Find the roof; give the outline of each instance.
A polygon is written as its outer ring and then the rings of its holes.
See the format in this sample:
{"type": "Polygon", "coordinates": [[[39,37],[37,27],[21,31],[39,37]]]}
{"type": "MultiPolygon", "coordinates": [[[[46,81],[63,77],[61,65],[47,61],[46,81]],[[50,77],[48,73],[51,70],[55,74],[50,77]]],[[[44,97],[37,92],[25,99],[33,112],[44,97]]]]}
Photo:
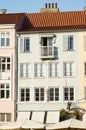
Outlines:
{"type": "Polygon", "coordinates": [[[10,14],[0,14],[0,22],[1,26],[3,24],[15,24],[17,29],[18,28],[19,28],[24,18],[25,14],[23,13],[14,13],[10,14]]]}
{"type": "Polygon", "coordinates": [[[27,17],[23,27],[21,31],[39,31],[54,30],[63,30],[78,29],[86,29],[86,11],[73,11],[71,12],[58,12],[42,13],[33,13],[25,15],[27,16],[27,17]]]}

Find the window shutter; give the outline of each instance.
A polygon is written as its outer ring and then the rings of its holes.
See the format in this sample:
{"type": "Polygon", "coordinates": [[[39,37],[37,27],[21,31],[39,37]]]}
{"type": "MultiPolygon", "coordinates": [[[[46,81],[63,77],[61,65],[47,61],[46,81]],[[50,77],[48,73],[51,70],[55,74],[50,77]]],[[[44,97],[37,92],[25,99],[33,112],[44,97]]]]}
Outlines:
{"type": "Polygon", "coordinates": [[[28,68],[29,70],[28,66],[30,65],[26,64],[26,77],[28,77],[28,68]]]}
{"type": "Polygon", "coordinates": [[[20,64],[20,77],[23,77],[23,64],[20,64]]]}
{"type": "Polygon", "coordinates": [[[23,52],[24,52],[24,41],[22,37],[20,39],[20,51],[23,52]]]}
{"type": "Polygon", "coordinates": [[[84,49],[86,52],[86,34],[84,37],[84,49]]]}
{"type": "Polygon", "coordinates": [[[68,36],[63,36],[63,50],[68,50],[68,36]]]}
{"type": "Polygon", "coordinates": [[[46,76],[45,71],[45,64],[42,64],[42,76],[45,77],[46,76]]]}

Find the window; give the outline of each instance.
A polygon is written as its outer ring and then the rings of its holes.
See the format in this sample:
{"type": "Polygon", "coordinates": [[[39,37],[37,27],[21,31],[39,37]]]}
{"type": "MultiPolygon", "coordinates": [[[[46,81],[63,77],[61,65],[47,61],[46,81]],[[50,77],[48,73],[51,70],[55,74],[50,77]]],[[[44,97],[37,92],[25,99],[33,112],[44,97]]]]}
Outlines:
{"type": "Polygon", "coordinates": [[[26,63],[21,63],[20,66],[20,77],[29,77],[30,75],[30,68],[29,70],[30,64],[26,63]]]}
{"type": "Polygon", "coordinates": [[[63,36],[63,46],[64,50],[74,50],[74,36],[70,35],[71,36],[65,36],[67,35],[63,36]]]}
{"type": "Polygon", "coordinates": [[[50,77],[54,77],[59,76],[60,66],[59,68],[59,63],[49,63],[49,75],[50,77]]]}
{"type": "Polygon", "coordinates": [[[0,122],[11,122],[11,114],[10,113],[6,114],[4,113],[0,113],[0,122]]]}
{"type": "Polygon", "coordinates": [[[0,32],[0,44],[1,42],[0,46],[2,47],[6,47],[10,46],[10,33],[8,32],[0,32]]]}
{"type": "Polygon", "coordinates": [[[6,99],[10,98],[10,89],[9,84],[0,84],[0,99],[6,99]]]}
{"type": "Polygon", "coordinates": [[[20,40],[20,48],[21,52],[29,52],[30,50],[30,41],[29,37],[21,37],[20,40]]]}
{"type": "Polygon", "coordinates": [[[44,101],[44,88],[35,88],[35,101],[44,101]]]}
{"type": "Polygon", "coordinates": [[[21,88],[20,91],[20,101],[30,101],[30,89],[28,88],[21,88]]]}
{"type": "Polygon", "coordinates": [[[74,76],[74,63],[72,62],[65,62],[64,65],[64,76],[74,76]]]}
{"type": "Polygon", "coordinates": [[[0,71],[3,72],[10,71],[10,58],[8,57],[9,58],[3,57],[1,57],[0,60],[0,71]]]}
{"type": "Polygon", "coordinates": [[[84,98],[86,101],[86,87],[84,87],[84,98]]]}
{"type": "Polygon", "coordinates": [[[35,77],[45,77],[45,73],[46,69],[44,68],[46,68],[45,63],[35,63],[35,77]]]}
{"type": "Polygon", "coordinates": [[[84,63],[84,75],[86,75],[86,63],[84,63]]]}
{"type": "Polygon", "coordinates": [[[59,101],[59,88],[49,88],[49,92],[48,97],[49,95],[49,101],[59,101]]]}
{"type": "Polygon", "coordinates": [[[72,87],[64,87],[64,101],[73,101],[74,99],[74,88],[72,87]]]}

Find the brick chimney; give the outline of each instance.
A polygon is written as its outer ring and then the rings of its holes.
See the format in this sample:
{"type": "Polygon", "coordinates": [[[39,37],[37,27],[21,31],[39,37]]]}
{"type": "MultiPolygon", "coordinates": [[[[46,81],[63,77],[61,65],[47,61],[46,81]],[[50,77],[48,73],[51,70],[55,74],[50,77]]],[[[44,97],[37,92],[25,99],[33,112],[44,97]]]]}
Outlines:
{"type": "Polygon", "coordinates": [[[59,12],[59,8],[57,8],[57,3],[45,3],[45,8],[41,8],[40,10],[40,14],[41,13],[54,12],[59,12]]]}

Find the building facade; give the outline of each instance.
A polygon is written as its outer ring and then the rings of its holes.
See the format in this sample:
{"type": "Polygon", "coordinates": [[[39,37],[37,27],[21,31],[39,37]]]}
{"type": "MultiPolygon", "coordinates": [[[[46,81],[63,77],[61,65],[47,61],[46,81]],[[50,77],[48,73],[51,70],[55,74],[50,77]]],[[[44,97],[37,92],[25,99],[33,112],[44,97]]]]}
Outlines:
{"type": "Polygon", "coordinates": [[[77,108],[86,109],[86,80],[85,82],[86,74],[86,63],[85,59],[86,55],[86,23],[85,19],[86,15],[86,11],[60,12],[58,8],[57,9],[57,4],[45,4],[45,8],[42,8],[39,13],[23,14],[1,14],[0,17],[0,122],[12,122],[16,120],[25,119],[27,118],[33,120],[43,123],[54,123],[58,120],[59,122],[59,112],[62,108],[69,109],[67,105],[71,103],[70,109],[77,108]]]}
{"type": "MultiPolygon", "coordinates": [[[[54,10],[52,13],[51,8],[47,8],[47,14],[46,12],[46,8],[40,13],[27,14],[27,21],[25,22],[23,27],[20,32],[17,33],[19,34],[18,41],[18,107],[17,111],[19,116],[23,114],[29,117],[27,113],[37,111],[47,112],[54,111],[58,111],[63,108],[67,110],[67,106],[68,102],[71,102],[71,109],[74,108],[85,108],[85,103],[84,101],[82,106],[81,102],[81,98],[84,98],[84,90],[85,82],[82,84],[82,77],[81,72],[84,73],[81,69],[80,64],[84,64],[81,57],[82,57],[83,53],[84,53],[84,57],[83,60],[85,60],[85,53],[84,51],[82,54],[81,47],[81,41],[83,45],[84,43],[83,39],[84,35],[85,29],[84,23],[85,25],[84,17],[85,19],[85,11],[61,12],[57,11],[56,11],[56,5],[53,9],[55,8],[55,13],[54,10]]],[[[83,80],[85,81],[85,79],[83,74],[83,80]]],[[[84,68],[84,66],[81,67],[84,68]]]]}
{"type": "Polygon", "coordinates": [[[20,28],[19,24],[18,26],[19,19],[23,17],[23,14],[0,14],[0,122],[3,123],[10,122],[14,122],[16,119],[16,84],[17,86],[16,77],[17,71],[16,52],[16,30],[20,28]],[[15,16],[15,20],[14,18],[15,16]]]}

